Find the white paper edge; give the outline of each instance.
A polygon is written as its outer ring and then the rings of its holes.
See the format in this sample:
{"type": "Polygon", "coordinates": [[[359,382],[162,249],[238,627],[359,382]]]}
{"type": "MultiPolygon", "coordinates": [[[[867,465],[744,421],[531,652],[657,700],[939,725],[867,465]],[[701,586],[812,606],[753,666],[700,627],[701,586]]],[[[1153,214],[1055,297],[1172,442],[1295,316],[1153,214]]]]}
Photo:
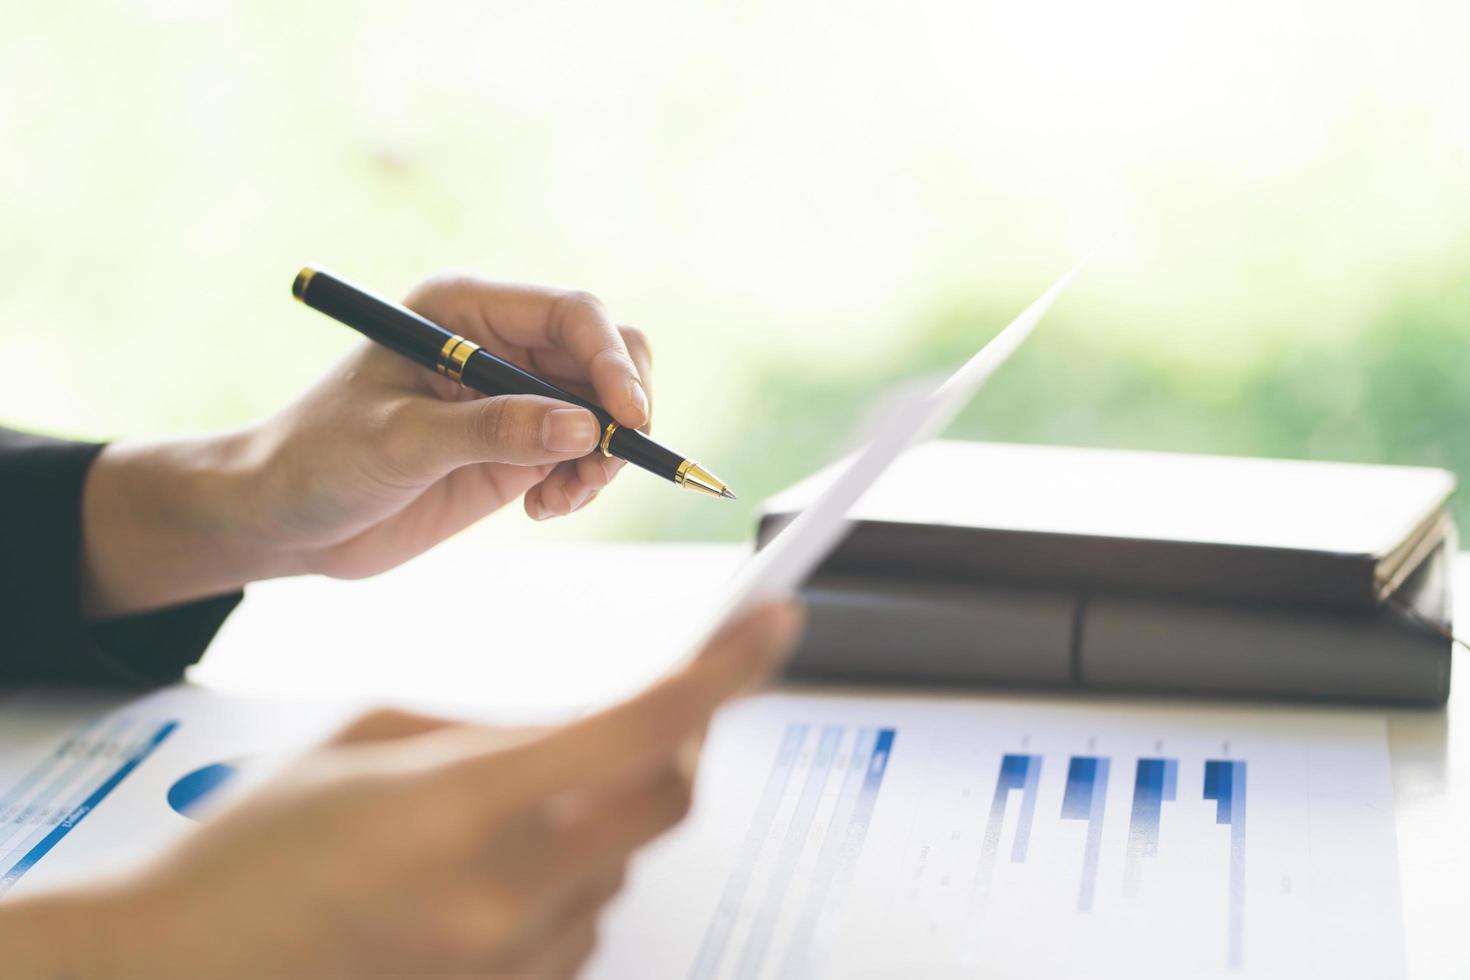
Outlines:
{"type": "Polygon", "coordinates": [[[1057,280],[955,372],[926,395],[905,403],[882,421],[866,444],[853,452],[823,492],[762,549],[748,559],[737,572],[720,606],[709,636],[751,606],[764,602],[790,598],[850,529],[849,510],[899,455],[914,445],[940,433],[959,413],[991,375],[1021,346],[1063,291],[1068,287],[1088,261],[1085,257],[1057,280]]]}

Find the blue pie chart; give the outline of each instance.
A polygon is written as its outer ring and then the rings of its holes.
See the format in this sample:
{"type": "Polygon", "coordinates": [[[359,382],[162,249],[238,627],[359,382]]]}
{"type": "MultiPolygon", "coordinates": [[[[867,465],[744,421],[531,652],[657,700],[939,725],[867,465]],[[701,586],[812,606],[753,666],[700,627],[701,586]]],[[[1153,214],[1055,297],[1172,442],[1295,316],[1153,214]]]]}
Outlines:
{"type": "Polygon", "coordinates": [[[239,774],[242,759],[210,764],[190,772],[174,782],[167,792],[167,802],[172,809],[181,815],[192,820],[200,820],[205,803],[239,774]]]}

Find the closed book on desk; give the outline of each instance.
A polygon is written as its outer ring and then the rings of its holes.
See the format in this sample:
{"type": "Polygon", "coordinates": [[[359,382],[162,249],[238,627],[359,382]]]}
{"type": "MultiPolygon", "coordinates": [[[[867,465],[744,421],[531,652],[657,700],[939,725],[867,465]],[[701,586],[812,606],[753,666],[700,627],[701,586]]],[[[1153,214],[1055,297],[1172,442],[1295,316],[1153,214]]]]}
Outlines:
{"type": "MultiPolygon", "coordinates": [[[[1372,608],[1395,591],[1444,535],[1447,503],[1456,486],[1453,475],[1440,469],[1241,458],[1021,445],[938,441],[919,446],[900,459],[853,509],[856,526],[826,567],[895,576],[907,573],[1047,584],[1097,585],[1282,602],[1298,601],[1372,608]]],[[[763,543],[816,493],[831,471],[825,471],[766,502],[757,541],[763,543]]]]}
{"type": "MultiPolygon", "coordinates": [[[[1445,507],[1454,479],[1438,470],[1209,459],[1216,488],[1201,488],[1200,506],[1235,510],[1212,531],[1208,520],[1176,513],[1187,505],[1163,500],[1140,479],[1202,458],[1116,453],[1151,464],[1132,471],[1108,452],[942,443],[937,451],[919,450],[900,461],[894,484],[923,492],[910,467],[935,479],[939,467],[955,482],[913,506],[930,522],[900,517],[898,499],[886,496],[878,538],[862,539],[878,513],[871,498],[859,505],[857,529],[802,591],[810,610],[809,633],[791,663],[793,676],[897,682],[1062,686],[1422,704],[1442,704],[1449,690],[1450,643],[1432,627],[1450,628],[1449,578],[1456,541],[1445,507]],[[1036,480],[1054,481],[1036,495],[1062,508],[1105,475],[1109,484],[1099,495],[1125,501],[1122,515],[1082,503],[1041,531],[1037,508],[1014,499],[1036,480]],[[1331,529],[1308,509],[1302,486],[1335,487],[1336,501],[1323,507],[1347,523],[1336,549],[1322,548],[1331,529]],[[964,505],[970,523],[935,523],[937,507],[964,505]],[[1274,499],[1289,509],[1253,523],[1249,513],[1274,499]],[[1333,578],[1330,586],[1292,579],[1315,570],[1333,578]],[[1176,510],[1147,530],[1149,506],[1176,510]],[[978,554],[998,539],[1008,544],[1002,555],[978,554]],[[1270,594],[1262,583],[1279,580],[1291,585],[1270,594]],[[956,486],[976,488],[971,500],[953,492],[956,486]],[[1121,570],[1111,575],[1107,555],[1117,555],[1121,570]],[[1238,462],[1249,472],[1240,477],[1225,471],[1238,462]],[[1268,484],[1294,483],[1269,496],[1268,484]],[[1051,535],[1033,549],[1026,540],[1051,535]],[[1342,501],[1355,500],[1356,516],[1342,501]]],[[[774,499],[762,531],[779,526],[789,497],[774,499]]],[[[1176,491],[1191,482],[1176,473],[1166,483],[1176,491]]]]}

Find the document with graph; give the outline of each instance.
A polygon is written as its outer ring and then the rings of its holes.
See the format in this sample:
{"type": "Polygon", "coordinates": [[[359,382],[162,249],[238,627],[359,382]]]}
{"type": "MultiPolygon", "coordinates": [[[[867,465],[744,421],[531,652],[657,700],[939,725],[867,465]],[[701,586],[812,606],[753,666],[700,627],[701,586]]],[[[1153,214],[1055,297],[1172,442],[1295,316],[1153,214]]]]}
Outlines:
{"type": "Polygon", "coordinates": [[[929,977],[1397,977],[1403,970],[1392,797],[1384,721],[1341,711],[1065,704],[1041,699],[799,696],[776,694],[740,704],[719,717],[709,739],[691,820],[634,867],[630,890],[611,913],[591,976],[739,980],[780,978],[929,977]]]}
{"type": "Polygon", "coordinates": [[[0,897],[97,879],[137,863],[177,840],[201,818],[209,806],[264,779],[294,753],[325,736],[355,710],[349,702],[277,701],[233,697],[179,684],[139,698],[73,691],[25,691],[0,699],[0,897]]]}

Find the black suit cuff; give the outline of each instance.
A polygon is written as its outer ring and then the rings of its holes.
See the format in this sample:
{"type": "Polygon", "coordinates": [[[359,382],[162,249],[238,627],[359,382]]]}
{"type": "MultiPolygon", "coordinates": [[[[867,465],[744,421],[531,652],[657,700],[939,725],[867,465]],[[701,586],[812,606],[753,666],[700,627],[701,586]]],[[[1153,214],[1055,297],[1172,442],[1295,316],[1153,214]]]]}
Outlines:
{"type": "Polygon", "coordinates": [[[8,641],[0,644],[0,680],[151,686],[175,680],[200,657],[220,625],[243,595],[238,592],[178,607],[89,624],[81,612],[82,497],[87,471],[103,447],[98,444],[64,442],[0,430],[0,571],[0,617],[8,641]]]}

